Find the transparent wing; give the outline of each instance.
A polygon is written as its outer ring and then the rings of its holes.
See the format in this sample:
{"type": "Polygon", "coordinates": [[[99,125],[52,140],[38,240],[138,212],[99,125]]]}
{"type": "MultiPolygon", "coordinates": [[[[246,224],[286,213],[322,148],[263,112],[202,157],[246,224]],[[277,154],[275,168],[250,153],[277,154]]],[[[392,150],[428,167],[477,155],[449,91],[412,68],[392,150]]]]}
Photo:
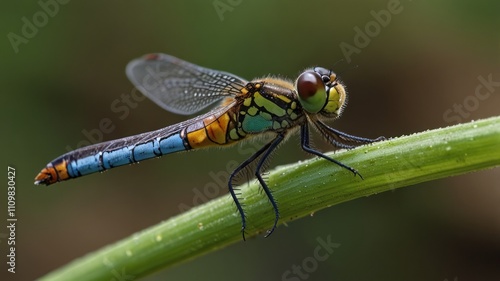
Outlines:
{"type": "Polygon", "coordinates": [[[127,65],[126,72],[128,77],[136,87],[147,97],[163,108],[173,113],[187,115],[195,113],[224,98],[236,95],[248,83],[244,79],[229,73],[209,69],[198,66],[166,54],[150,54],[141,58],[133,60],[127,65]]]}

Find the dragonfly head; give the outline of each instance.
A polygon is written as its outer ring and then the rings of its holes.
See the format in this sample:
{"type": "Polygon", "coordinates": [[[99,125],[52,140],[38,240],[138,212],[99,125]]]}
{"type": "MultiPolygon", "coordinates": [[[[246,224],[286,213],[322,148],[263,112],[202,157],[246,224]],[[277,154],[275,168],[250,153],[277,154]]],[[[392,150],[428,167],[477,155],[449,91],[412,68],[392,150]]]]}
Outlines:
{"type": "Polygon", "coordinates": [[[320,113],[328,117],[335,117],[340,116],[346,102],[346,94],[345,87],[337,80],[337,76],[333,71],[320,67],[316,67],[305,71],[296,79],[295,86],[297,91],[299,100],[303,108],[309,113],[320,113]]]}

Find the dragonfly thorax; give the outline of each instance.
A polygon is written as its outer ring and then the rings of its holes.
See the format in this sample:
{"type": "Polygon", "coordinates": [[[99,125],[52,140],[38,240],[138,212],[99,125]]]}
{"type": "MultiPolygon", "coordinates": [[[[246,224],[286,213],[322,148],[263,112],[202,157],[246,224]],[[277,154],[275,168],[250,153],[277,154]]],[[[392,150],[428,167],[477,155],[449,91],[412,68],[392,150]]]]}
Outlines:
{"type": "Polygon", "coordinates": [[[242,99],[237,110],[238,120],[236,128],[240,136],[243,133],[255,134],[270,131],[278,132],[285,131],[296,126],[304,117],[303,110],[298,101],[292,84],[287,82],[281,81],[271,78],[264,78],[264,79],[248,83],[245,87],[245,95],[241,96],[242,99]]]}

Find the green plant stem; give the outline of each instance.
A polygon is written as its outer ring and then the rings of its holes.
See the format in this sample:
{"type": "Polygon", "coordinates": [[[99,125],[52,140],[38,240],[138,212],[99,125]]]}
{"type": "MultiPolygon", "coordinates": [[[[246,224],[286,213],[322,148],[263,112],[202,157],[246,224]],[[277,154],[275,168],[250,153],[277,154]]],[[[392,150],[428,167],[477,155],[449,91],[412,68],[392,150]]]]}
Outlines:
{"type": "MultiPolygon", "coordinates": [[[[280,224],[295,220],[332,205],[389,190],[419,183],[494,167],[500,165],[500,116],[487,119],[448,127],[397,138],[361,147],[348,151],[329,153],[330,156],[358,170],[363,175],[364,180],[341,168],[325,160],[316,158],[291,165],[279,167],[269,173],[267,182],[279,205],[281,216],[280,224]]],[[[240,217],[230,196],[227,195],[197,207],[79,259],[45,276],[41,280],[115,280],[137,278],[208,253],[237,242],[242,242],[240,217]]],[[[253,181],[240,187],[247,217],[247,238],[264,232],[271,227],[274,219],[274,213],[265,195],[259,191],[259,186],[253,181]]],[[[287,229],[279,228],[273,235],[277,235],[287,229]]]]}

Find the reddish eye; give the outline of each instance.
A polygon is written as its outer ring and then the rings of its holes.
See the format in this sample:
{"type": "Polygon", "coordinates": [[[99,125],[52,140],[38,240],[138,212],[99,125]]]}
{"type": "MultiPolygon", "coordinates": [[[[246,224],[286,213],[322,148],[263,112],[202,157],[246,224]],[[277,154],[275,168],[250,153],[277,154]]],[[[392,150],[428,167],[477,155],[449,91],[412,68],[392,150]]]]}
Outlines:
{"type": "Polygon", "coordinates": [[[324,85],[321,78],[317,73],[313,72],[305,72],[301,74],[297,80],[297,90],[300,98],[304,100],[306,100],[315,95],[318,90],[323,90],[324,92],[324,85]]]}
{"type": "Polygon", "coordinates": [[[298,98],[301,104],[307,112],[312,113],[318,113],[325,105],[327,100],[327,96],[326,92],[325,85],[321,77],[318,73],[311,71],[306,71],[300,75],[296,81],[296,87],[298,94],[298,98]]]}

